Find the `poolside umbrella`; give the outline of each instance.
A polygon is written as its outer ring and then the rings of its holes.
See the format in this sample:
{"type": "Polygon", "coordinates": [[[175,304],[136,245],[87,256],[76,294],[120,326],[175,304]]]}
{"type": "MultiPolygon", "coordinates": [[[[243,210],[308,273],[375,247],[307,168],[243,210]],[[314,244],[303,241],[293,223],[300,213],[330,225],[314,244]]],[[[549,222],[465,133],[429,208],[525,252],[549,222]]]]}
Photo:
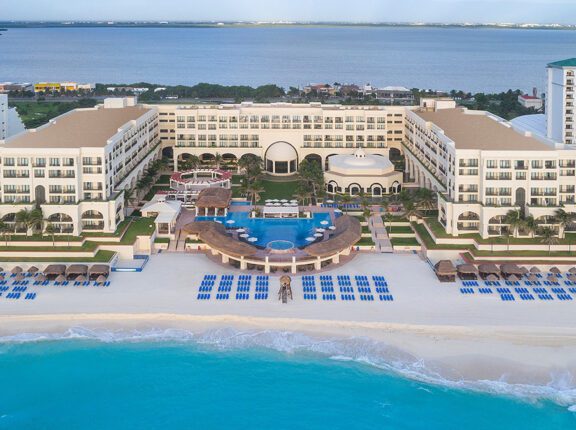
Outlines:
{"type": "Polygon", "coordinates": [[[559,274],[562,272],[557,268],[559,267],[554,267],[550,268],[549,272],[555,274],[559,274]]]}
{"type": "Polygon", "coordinates": [[[294,199],[289,201],[292,203],[298,203],[298,200],[294,199]]]}
{"type": "Polygon", "coordinates": [[[327,228],[330,230],[336,230],[336,227],[335,226],[331,226],[327,228]]]}
{"type": "MultiPolygon", "coordinates": [[[[573,267],[569,269],[568,272],[572,274],[576,274],[576,267],[573,267]]],[[[0,267],[0,271],[4,271],[1,269],[0,267]]]]}
{"type": "Polygon", "coordinates": [[[63,282],[67,279],[66,278],[65,276],[61,274],[62,275],[58,275],[55,280],[57,282],[63,282]]]}
{"type": "Polygon", "coordinates": [[[324,228],[317,228],[316,231],[320,233],[322,233],[326,231],[324,228]]]}
{"type": "Polygon", "coordinates": [[[246,231],[244,228],[240,228],[236,230],[238,233],[242,233],[246,231]]]}
{"type": "Polygon", "coordinates": [[[214,221],[217,223],[222,224],[222,221],[216,220],[214,221]]]}
{"type": "Polygon", "coordinates": [[[552,274],[547,277],[547,280],[554,283],[558,282],[558,278],[554,275],[552,274]]]}
{"type": "Polygon", "coordinates": [[[313,235],[316,237],[321,237],[324,235],[320,233],[317,233],[313,235]]]}
{"type": "Polygon", "coordinates": [[[16,275],[15,279],[16,281],[20,281],[24,280],[25,276],[21,273],[20,273],[16,275]]]}
{"type": "Polygon", "coordinates": [[[17,274],[23,272],[23,269],[19,266],[15,266],[11,271],[12,274],[17,274]]]}
{"type": "Polygon", "coordinates": [[[328,221],[324,220],[319,223],[322,225],[328,225],[329,223],[328,221]]]}
{"type": "Polygon", "coordinates": [[[538,276],[537,278],[536,274],[533,273],[529,275],[527,279],[532,282],[534,282],[538,281],[538,276]]]}
{"type": "Polygon", "coordinates": [[[39,268],[35,266],[33,266],[28,269],[28,273],[33,274],[37,273],[39,270],[39,268]]]}
{"type": "Polygon", "coordinates": [[[313,237],[307,237],[305,240],[309,242],[315,241],[317,239],[313,237]]]}
{"type": "Polygon", "coordinates": [[[239,237],[244,238],[248,238],[249,236],[248,234],[244,233],[242,234],[240,234],[239,237]]]}
{"type": "Polygon", "coordinates": [[[250,242],[254,242],[258,241],[258,239],[254,237],[251,237],[247,239],[249,243],[250,242]]]}
{"type": "Polygon", "coordinates": [[[331,204],[335,203],[334,202],[334,200],[326,200],[326,203],[331,204]]]}
{"type": "Polygon", "coordinates": [[[537,267],[535,266],[530,269],[530,273],[534,274],[541,273],[541,270],[537,267]]]}
{"type": "Polygon", "coordinates": [[[279,201],[282,203],[286,203],[289,201],[287,199],[283,199],[279,201]]]}
{"type": "Polygon", "coordinates": [[[334,209],[334,212],[337,213],[341,213],[343,212],[339,209],[334,209]]]}
{"type": "Polygon", "coordinates": [[[103,283],[108,279],[105,276],[101,275],[96,279],[97,284],[98,283],[103,283]]]}

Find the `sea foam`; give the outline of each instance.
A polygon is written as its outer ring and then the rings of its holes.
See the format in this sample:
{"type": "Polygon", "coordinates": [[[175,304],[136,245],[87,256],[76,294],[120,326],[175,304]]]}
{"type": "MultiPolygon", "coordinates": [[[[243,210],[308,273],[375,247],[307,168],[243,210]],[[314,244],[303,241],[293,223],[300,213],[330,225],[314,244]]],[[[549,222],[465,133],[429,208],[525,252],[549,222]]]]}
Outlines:
{"type": "Polygon", "coordinates": [[[111,330],[96,330],[80,327],[74,327],[59,333],[25,333],[9,336],[0,337],[0,344],[12,344],[71,340],[88,340],[107,343],[140,343],[153,342],[176,343],[192,343],[224,351],[240,349],[265,349],[287,354],[313,354],[333,360],[354,362],[369,366],[416,381],[461,390],[468,390],[502,396],[509,396],[531,402],[550,401],[565,407],[572,412],[576,412],[576,386],[573,375],[568,371],[551,373],[549,382],[545,385],[512,383],[506,381],[504,377],[498,380],[484,380],[456,379],[448,377],[429,363],[410,354],[383,342],[361,337],[338,338],[334,337],[320,338],[297,332],[269,330],[251,331],[243,331],[232,328],[213,329],[198,333],[181,329],[111,330]]]}

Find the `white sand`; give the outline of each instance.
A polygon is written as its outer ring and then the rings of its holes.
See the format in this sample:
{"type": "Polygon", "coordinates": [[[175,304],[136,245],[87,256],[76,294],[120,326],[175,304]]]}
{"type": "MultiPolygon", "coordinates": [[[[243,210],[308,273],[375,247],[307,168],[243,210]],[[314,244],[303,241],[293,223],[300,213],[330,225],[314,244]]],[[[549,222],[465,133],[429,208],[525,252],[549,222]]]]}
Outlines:
{"type": "Polygon", "coordinates": [[[361,254],[350,263],[329,272],[333,275],[348,274],[385,275],[395,302],[345,302],[303,301],[300,277],[293,277],[294,301],[284,306],[277,300],[278,276],[270,278],[270,297],[268,301],[237,301],[232,298],[226,302],[212,300],[205,302],[196,300],[198,286],[205,273],[242,273],[212,263],[202,255],[162,254],[152,257],[143,273],[112,273],[110,288],[80,287],[28,287],[39,293],[35,301],[0,299],[0,335],[11,335],[19,333],[63,331],[74,326],[102,329],[123,329],[180,328],[198,332],[217,327],[234,327],[241,330],[287,330],[334,338],[366,337],[383,342],[431,363],[453,378],[496,379],[505,373],[511,381],[548,382],[551,372],[569,371],[576,375],[576,302],[540,302],[503,302],[496,296],[462,296],[455,284],[442,284],[437,281],[430,267],[415,255],[393,255],[361,254]]]}

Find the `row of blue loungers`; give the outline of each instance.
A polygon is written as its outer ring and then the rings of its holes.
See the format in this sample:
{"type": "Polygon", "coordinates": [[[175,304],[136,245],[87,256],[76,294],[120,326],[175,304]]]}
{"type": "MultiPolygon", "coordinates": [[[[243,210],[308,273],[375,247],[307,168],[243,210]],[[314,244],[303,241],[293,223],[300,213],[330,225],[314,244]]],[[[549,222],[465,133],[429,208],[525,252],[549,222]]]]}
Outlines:
{"type": "MultiPolygon", "coordinates": [[[[245,301],[250,299],[253,275],[239,275],[235,284],[235,275],[222,275],[217,287],[215,296],[216,300],[223,301],[229,300],[231,296],[240,301],[245,301]],[[236,285],[235,294],[231,294],[234,284],[236,285]]],[[[218,279],[217,275],[205,275],[199,287],[197,298],[199,300],[210,300],[215,286],[218,279]]],[[[257,275],[255,278],[255,286],[253,296],[254,300],[267,300],[269,296],[269,275],[257,275]]]]}
{"type": "Polygon", "coordinates": [[[476,281],[462,281],[462,286],[459,291],[465,295],[473,295],[477,292],[482,295],[488,295],[493,294],[495,290],[502,301],[516,301],[516,295],[523,301],[533,301],[537,298],[542,301],[551,301],[555,300],[564,301],[573,301],[572,294],[576,294],[576,286],[571,286],[566,289],[560,286],[556,286],[557,283],[549,283],[544,285],[550,287],[550,290],[542,286],[544,283],[536,282],[524,281],[525,286],[521,286],[521,281],[507,281],[504,286],[498,281],[483,281],[483,285],[476,281]],[[476,290],[472,287],[478,287],[476,290]]]}
{"type": "MultiPolygon", "coordinates": [[[[336,281],[341,301],[356,301],[356,291],[360,301],[375,301],[374,289],[377,298],[381,301],[393,301],[394,299],[388,288],[388,285],[384,276],[374,275],[370,281],[367,275],[358,275],[354,276],[354,284],[350,275],[336,275],[336,281]]],[[[318,277],[311,275],[304,275],[302,279],[303,295],[305,300],[314,301],[320,298],[325,301],[333,301],[337,300],[337,296],[335,288],[334,279],[333,275],[319,275],[318,277]],[[317,277],[319,281],[320,292],[318,292],[317,285],[317,277]]]]}

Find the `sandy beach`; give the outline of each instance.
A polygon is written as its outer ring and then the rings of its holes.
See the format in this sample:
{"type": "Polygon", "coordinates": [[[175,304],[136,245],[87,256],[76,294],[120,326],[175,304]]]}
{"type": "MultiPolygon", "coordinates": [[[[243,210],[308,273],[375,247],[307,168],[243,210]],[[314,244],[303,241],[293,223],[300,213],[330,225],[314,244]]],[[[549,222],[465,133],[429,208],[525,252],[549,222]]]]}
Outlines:
{"type": "Polygon", "coordinates": [[[216,330],[233,329],[232,336],[272,334],[280,338],[288,333],[301,333],[313,341],[338,341],[350,346],[353,340],[361,340],[361,347],[346,352],[361,360],[363,353],[371,356],[383,354],[383,361],[397,359],[415,366],[419,363],[454,381],[490,379],[522,384],[554,384],[556,379],[569,380],[576,372],[576,302],[548,302],[502,302],[498,296],[461,295],[456,284],[442,284],[437,281],[430,267],[414,254],[396,255],[361,254],[348,264],[326,273],[334,275],[347,274],[385,275],[394,298],[394,302],[345,302],[303,301],[300,277],[293,277],[294,300],[285,306],[277,300],[278,276],[271,275],[270,283],[271,297],[266,301],[197,301],[198,284],[205,274],[240,274],[211,262],[202,255],[162,254],[153,256],[142,273],[112,273],[110,288],[82,287],[30,287],[39,293],[35,301],[13,301],[2,299],[0,303],[0,335],[6,340],[27,333],[65,333],[73,327],[109,333],[128,332],[141,333],[153,330],[179,329],[201,337],[216,330]]]}

